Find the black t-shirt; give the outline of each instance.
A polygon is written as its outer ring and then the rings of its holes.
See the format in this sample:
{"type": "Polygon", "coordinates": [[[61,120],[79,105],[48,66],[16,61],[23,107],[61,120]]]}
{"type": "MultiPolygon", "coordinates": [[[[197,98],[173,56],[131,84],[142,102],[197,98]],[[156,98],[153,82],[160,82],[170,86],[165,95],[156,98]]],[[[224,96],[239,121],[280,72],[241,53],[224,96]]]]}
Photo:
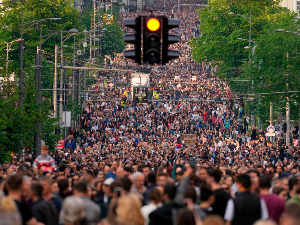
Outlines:
{"type": "Polygon", "coordinates": [[[26,225],[26,221],[27,222],[33,217],[30,207],[24,203],[19,202],[15,200],[16,205],[22,217],[22,224],[25,225],[26,225]]]}
{"type": "Polygon", "coordinates": [[[230,198],[230,197],[227,192],[225,192],[223,188],[221,188],[214,191],[215,201],[211,206],[213,209],[211,213],[212,214],[220,215],[223,219],[224,217],[225,212],[227,205],[227,203],[230,198]]]}

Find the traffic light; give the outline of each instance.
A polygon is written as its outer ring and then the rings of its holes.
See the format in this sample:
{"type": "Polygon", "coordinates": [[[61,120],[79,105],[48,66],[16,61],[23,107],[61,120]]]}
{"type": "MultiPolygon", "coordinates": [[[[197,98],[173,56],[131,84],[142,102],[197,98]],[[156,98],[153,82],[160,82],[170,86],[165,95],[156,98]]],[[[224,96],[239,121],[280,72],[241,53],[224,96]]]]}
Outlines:
{"type": "Polygon", "coordinates": [[[123,36],[123,40],[128,43],[134,44],[135,45],[135,49],[133,50],[124,50],[123,53],[124,57],[131,59],[133,59],[136,63],[141,64],[141,17],[136,17],[138,18],[128,18],[124,19],[124,25],[133,29],[135,29],[135,34],[124,34],[123,36]]]}
{"type": "Polygon", "coordinates": [[[162,22],[162,16],[158,16],[160,17],[143,17],[143,61],[144,63],[155,64],[155,63],[160,64],[161,62],[161,49],[162,29],[161,30],[162,22]]]}
{"type": "Polygon", "coordinates": [[[164,17],[163,18],[163,35],[162,54],[162,64],[166,64],[169,60],[174,59],[179,57],[180,52],[175,50],[170,50],[168,49],[169,45],[176,43],[180,41],[180,36],[178,35],[168,34],[169,30],[174,28],[179,27],[180,21],[181,20],[175,19],[171,19],[164,17]]]}

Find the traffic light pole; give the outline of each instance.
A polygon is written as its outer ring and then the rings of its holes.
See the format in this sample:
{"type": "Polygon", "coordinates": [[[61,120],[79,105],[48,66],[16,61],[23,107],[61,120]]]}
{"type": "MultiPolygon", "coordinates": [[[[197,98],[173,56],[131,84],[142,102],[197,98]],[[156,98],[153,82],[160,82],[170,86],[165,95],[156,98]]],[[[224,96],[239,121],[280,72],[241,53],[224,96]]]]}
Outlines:
{"type": "MultiPolygon", "coordinates": [[[[37,52],[35,60],[35,75],[36,85],[37,95],[36,93],[37,99],[37,104],[39,109],[41,108],[40,104],[42,103],[41,94],[41,72],[40,74],[41,68],[41,58],[40,53],[39,46],[37,46],[37,52]]],[[[41,132],[41,125],[38,121],[36,124],[38,129],[37,130],[34,134],[34,139],[35,155],[37,156],[41,154],[41,140],[40,136],[41,132]]]]}

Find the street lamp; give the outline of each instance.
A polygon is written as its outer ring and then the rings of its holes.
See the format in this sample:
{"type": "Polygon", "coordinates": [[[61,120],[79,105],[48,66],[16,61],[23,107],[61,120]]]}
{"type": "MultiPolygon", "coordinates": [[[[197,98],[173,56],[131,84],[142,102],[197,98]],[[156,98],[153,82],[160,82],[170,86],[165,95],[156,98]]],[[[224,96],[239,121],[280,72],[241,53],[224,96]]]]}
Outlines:
{"type": "Polygon", "coordinates": [[[41,19],[29,22],[30,23],[23,23],[24,15],[22,11],[21,27],[21,30],[20,35],[21,33],[20,44],[20,71],[19,92],[20,90],[19,97],[20,105],[22,108],[23,104],[23,96],[24,98],[23,87],[24,80],[23,73],[23,42],[24,44],[23,34],[35,24],[38,23],[48,20],[57,20],[62,18],[49,18],[41,19]],[[30,25],[27,29],[23,30],[23,27],[26,25],[30,25]]]}
{"type": "MultiPolygon", "coordinates": [[[[248,21],[250,25],[249,40],[249,47],[251,50],[251,41],[252,43],[251,38],[252,27],[251,16],[251,11],[250,9],[250,13],[249,17],[247,17],[243,15],[231,12],[227,13],[230,15],[236,15],[242,17],[248,21]]],[[[250,53],[249,55],[249,67],[250,65],[250,53]]]]}
{"type": "MultiPolygon", "coordinates": [[[[19,90],[19,101],[21,109],[22,111],[24,96],[24,86],[23,88],[24,83],[23,68],[24,67],[23,62],[23,53],[24,49],[23,44],[24,43],[23,34],[28,30],[35,24],[48,20],[57,20],[61,18],[49,18],[41,19],[29,22],[24,24],[24,15],[22,11],[21,22],[21,29],[20,33],[21,37],[19,42],[20,44],[20,71],[19,90]],[[25,25],[29,25],[25,30],[23,29],[25,25]]],[[[19,151],[19,157],[22,157],[23,153],[23,148],[22,150],[23,144],[23,143],[21,140],[19,151]]],[[[40,141],[39,143],[39,148],[40,146],[40,141]]]]}
{"type": "Polygon", "coordinates": [[[21,39],[19,39],[9,42],[5,42],[4,40],[4,42],[7,46],[6,51],[7,55],[6,53],[6,76],[7,82],[6,80],[7,84],[6,85],[8,86],[9,79],[8,72],[8,64],[9,58],[8,60],[9,54],[10,49],[11,51],[11,46],[13,43],[21,41],[21,39]]]}

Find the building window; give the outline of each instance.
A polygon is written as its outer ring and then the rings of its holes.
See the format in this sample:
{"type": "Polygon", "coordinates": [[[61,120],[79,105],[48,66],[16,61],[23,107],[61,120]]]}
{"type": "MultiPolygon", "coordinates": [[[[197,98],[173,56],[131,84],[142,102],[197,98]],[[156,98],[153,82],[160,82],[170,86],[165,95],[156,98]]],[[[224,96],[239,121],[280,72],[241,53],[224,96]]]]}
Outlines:
{"type": "Polygon", "coordinates": [[[300,0],[297,0],[297,11],[300,11],[300,0]]]}

